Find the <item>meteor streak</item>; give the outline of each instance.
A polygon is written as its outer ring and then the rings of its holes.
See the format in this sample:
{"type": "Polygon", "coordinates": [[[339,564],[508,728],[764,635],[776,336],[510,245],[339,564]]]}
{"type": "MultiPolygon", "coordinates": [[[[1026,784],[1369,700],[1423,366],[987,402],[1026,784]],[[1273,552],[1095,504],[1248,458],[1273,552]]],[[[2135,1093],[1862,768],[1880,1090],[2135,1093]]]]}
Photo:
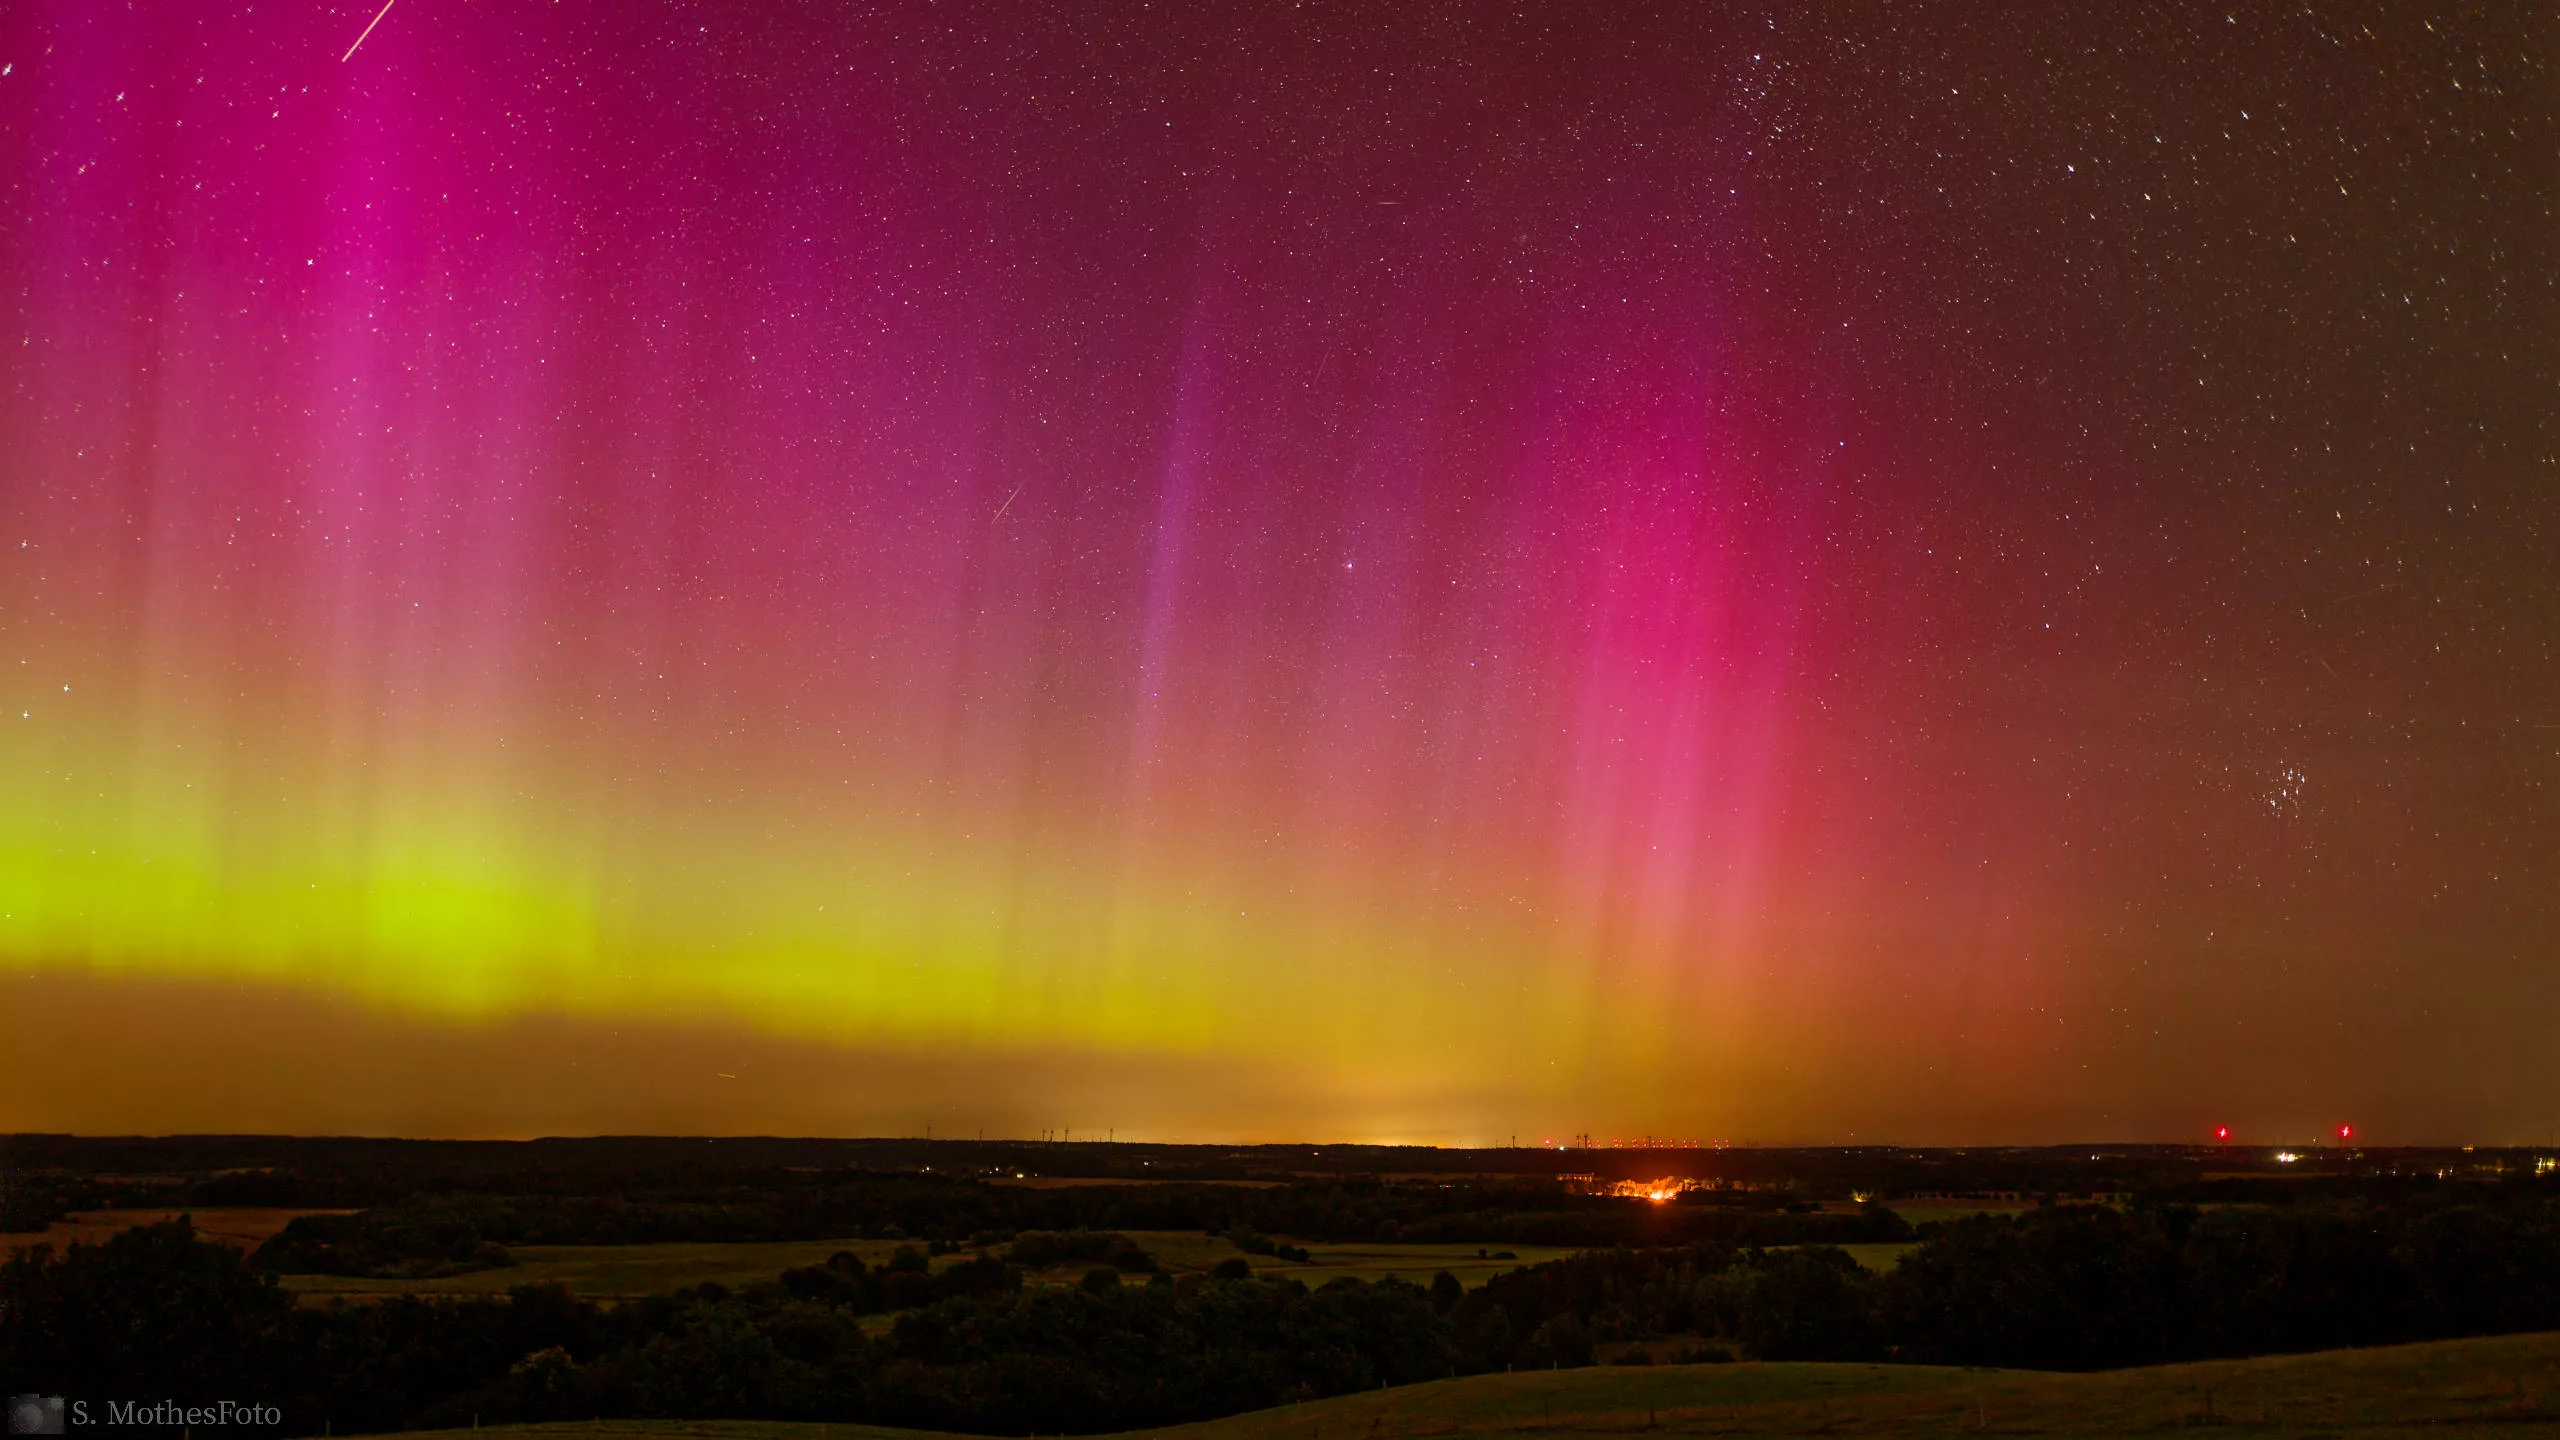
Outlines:
{"type": "Polygon", "coordinates": [[[397,0],[387,0],[382,7],[341,57],[343,63],[348,61],[397,0]]]}

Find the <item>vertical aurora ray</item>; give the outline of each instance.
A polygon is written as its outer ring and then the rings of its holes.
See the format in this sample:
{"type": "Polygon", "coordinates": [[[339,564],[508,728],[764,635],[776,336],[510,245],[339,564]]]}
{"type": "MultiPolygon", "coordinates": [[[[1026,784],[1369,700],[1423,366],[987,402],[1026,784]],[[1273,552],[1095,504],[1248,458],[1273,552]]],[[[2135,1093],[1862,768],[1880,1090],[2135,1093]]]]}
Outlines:
{"type": "MultiPolygon", "coordinates": [[[[2238,305],[2134,291],[2132,262],[2070,265],[2010,235],[2110,214],[2053,137],[1966,97],[2044,83],[2015,41],[1942,16],[1931,82],[1903,96],[1858,47],[1767,15],[1576,19],[1551,33],[1472,9],[1281,18],[972,6],[551,7],[419,0],[338,60],[371,8],[24,5],[1,16],[0,686],[0,958],[25,981],[96,983],[138,1010],[246,986],[460,1035],[555,1023],[1005,1067],[1033,1055],[1191,1067],[1198,1095],[1112,1102],[1219,1134],[1293,1134],[1311,1112],[1365,1138],[1625,1131],[1827,1136],[1926,1112],[1986,1134],[2131,1125],[2126,1079],[2188,1066],[2118,1016],[2209,1034],[2202,976],[2278,994],[2293,963],[2341,966],[2387,995],[2431,903],[2390,840],[2461,786],[2267,810],[2261,780],[2310,755],[2332,788],[2365,743],[2341,716],[2418,694],[2416,632],[2386,634],[2347,696],[2288,653],[2290,617],[2365,582],[2354,541],[2307,542],[2283,581],[2213,512],[2233,452],[2279,497],[2326,495],[2282,436],[2154,357],[2217,346],[2238,305]]],[[[687,1124],[877,1126],[891,1111],[853,1096],[687,1124]]],[[[2169,98],[2132,129],[2209,141],[2169,98]]],[[[2125,218],[2090,243],[2142,254],[2158,237],[2125,218]]],[[[2244,1058],[2205,1065],[2195,1085],[2265,1081],[2244,1058]]],[[[2531,846],[2535,822],[2494,820],[2484,846],[2531,846]]],[[[2323,437],[2358,417],[2303,402],[2323,437]]]]}

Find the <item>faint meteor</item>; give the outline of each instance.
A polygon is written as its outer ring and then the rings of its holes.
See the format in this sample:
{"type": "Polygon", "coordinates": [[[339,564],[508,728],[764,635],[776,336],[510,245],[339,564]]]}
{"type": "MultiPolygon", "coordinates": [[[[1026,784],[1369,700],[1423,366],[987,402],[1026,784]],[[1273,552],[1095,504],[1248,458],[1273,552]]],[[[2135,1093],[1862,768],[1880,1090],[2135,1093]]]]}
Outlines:
{"type": "Polygon", "coordinates": [[[1027,482],[1023,484],[1018,484],[1015,490],[1007,496],[990,522],[991,525],[1000,520],[1010,507],[1013,502],[1019,495],[1027,482]]]}
{"type": "Polygon", "coordinates": [[[348,61],[397,0],[387,0],[382,7],[341,57],[343,63],[348,61]]]}

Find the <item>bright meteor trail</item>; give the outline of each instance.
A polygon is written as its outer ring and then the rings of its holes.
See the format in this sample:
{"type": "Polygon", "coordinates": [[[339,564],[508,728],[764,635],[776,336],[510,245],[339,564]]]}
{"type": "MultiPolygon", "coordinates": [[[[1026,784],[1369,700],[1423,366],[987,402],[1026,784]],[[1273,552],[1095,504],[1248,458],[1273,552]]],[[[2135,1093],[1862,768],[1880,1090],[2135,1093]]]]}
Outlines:
{"type": "Polygon", "coordinates": [[[350,60],[352,56],[397,0],[386,0],[385,5],[377,13],[342,56],[342,63],[350,60]]]}

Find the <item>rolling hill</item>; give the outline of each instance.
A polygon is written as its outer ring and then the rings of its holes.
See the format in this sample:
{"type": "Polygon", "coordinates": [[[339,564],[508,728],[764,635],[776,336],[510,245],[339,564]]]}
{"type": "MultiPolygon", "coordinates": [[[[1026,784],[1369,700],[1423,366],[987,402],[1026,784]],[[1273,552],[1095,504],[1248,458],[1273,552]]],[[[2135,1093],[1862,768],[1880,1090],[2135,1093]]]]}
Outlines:
{"type": "MultiPolygon", "coordinates": [[[[1131,1435],[1161,1440],[1374,1440],[1481,1434],[1611,1435],[1650,1431],[1700,1435],[2158,1435],[2206,1430],[2229,1435],[2333,1436],[2388,1440],[2481,1435],[2523,1440],[2560,1435],[2560,1334],[2545,1333],[2079,1374],[1851,1364],[1761,1364],[1619,1367],[1475,1376],[1318,1401],[1131,1435]]],[[[493,1428],[480,1435],[631,1437],[636,1440],[918,1440],[932,1433],[867,1426],[727,1421],[603,1421],[493,1428]]]]}

